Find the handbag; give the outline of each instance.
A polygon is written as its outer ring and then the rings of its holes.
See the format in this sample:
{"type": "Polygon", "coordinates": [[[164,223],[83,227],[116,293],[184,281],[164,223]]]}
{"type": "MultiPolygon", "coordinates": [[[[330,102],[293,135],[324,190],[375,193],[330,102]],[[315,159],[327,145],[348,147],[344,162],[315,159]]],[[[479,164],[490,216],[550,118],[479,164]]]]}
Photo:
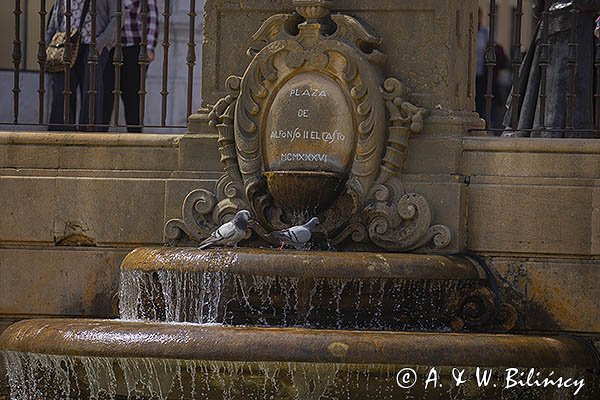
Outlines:
{"type": "Polygon", "coordinates": [[[46,61],[45,70],[50,73],[63,71],[65,67],[65,55],[67,47],[67,40],[70,40],[71,46],[70,68],[73,67],[77,59],[79,52],[81,40],[81,32],[89,7],[89,0],[86,0],[84,4],[83,9],[78,28],[71,30],[70,38],[68,37],[67,32],[59,31],[54,34],[50,42],[46,48],[46,61]]]}

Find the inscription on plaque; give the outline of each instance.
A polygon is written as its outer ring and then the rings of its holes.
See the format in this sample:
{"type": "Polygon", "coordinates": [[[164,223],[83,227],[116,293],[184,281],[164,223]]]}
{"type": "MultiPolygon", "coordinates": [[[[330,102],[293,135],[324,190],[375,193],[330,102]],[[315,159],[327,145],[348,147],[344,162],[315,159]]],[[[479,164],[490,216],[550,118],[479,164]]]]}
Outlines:
{"type": "Polygon", "coordinates": [[[347,97],[338,84],[332,79],[325,75],[312,72],[306,72],[298,75],[288,81],[276,95],[271,107],[264,134],[264,157],[268,168],[272,171],[323,171],[345,173],[349,171],[352,162],[355,142],[354,137],[354,121],[347,97]]]}

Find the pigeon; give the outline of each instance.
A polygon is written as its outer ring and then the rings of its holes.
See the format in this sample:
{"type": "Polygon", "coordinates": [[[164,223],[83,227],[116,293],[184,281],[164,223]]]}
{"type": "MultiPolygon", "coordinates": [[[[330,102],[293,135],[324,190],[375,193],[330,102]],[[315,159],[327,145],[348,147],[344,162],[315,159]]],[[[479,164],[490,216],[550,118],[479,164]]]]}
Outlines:
{"type": "Polygon", "coordinates": [[[306,224],[294,226],[283,230],[271,232],[269,236],[280,241],[282,244],[281,250],[286,244],[298,249],[304,248],[306,244],[311,238],[313,229],[319,224],[319,219],[316,217],[312,217],[306,224]]]}
{"type": "Polygon", "coordinates": [[[231,221],[223,224],[199,245],[199,249],[205,249],[212,246],[220,245],[237,247],[237,244],[246,237],[248,226],[248,220],[250,216],[250,212],[246,210],[239,210],[234,216],[231,221]]]}

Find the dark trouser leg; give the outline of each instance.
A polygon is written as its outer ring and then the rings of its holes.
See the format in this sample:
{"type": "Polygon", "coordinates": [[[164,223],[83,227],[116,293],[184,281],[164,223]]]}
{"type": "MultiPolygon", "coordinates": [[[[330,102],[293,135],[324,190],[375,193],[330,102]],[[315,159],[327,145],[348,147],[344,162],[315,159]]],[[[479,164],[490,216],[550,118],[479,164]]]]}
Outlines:
{"type": "Polygon", "coordinates": [[[574,101],[573,114],[573,123],[574,131],[564,133],[566,138],[589,138],[600,137],[591,131],[594,127],[593,109],[594,101],[594,81],[595,73],[594,69],[595,47],[596,42],[592,34],[595,25],[593,15],[586,13],[579,17],[580,24],[577,35],[579,44],[577,50],[577,64],[575,76],[575,89],[576,97],[574,101]]]}
{"type": "Polygon", "coordinates": [[[115,71],[114,66],[112,63],[115,51],[114,48],[110,50],[108,60],[105,68],[104,69],[104,85],[103,108],[103,114],[102,123],[105,125],[110,125],[113,113],[114,105],[114,96],[113,92],[115,89],[115,71]]]}
{"type": "MultiPolygon", "coordinates": [[[[98,57],[95,76],[96,94],[94,102],[94,120],[90,121],[89,109],[90,99],[89,93],[90,81],[90,70],[89,66],[86,62],[83,71],[81,86],[81,107],[79,119],[80,130],[89,130],[89,124],[101,124],[104,117],[103,111],[104,93],[104,72],[108,59],[108,52],[105,48],[98,57]]],[[[85,57],[87,62],[87,56],[90,49],[89,45],[83,45],[81,50],[85,57]]],[[[97,126],[92,126],[91,130],[102,130],[97,126]]]]}
{"type": "Polygon", "coordinates": [[[482,119],[486,119],[486,109],[485,105],[486,83],[485,75],[476,75],[476,111],[482,119]]]}
{"type": "Polygon", "coordinates": [[[69,103],[69,119],[66,126],[64,119],[64,89],[65,77],[64,72],[51,73],[52,86],[51,91],[52,94],[51,107],[48,130],[53,131],[72,131],[76,130],[75,124],[76,116],[76,110],[77,88],[80,82],[83,71],[84,57],[81,50],[76,61],[70,72],[70,89],[71,93],[69,103]]]}
{"type": "Polygon", "coordinates": [[[140,67],[138,63],[139,49],[139,45],[123,47],[123,67],[121,73],[122,95],[128,132],[141,132],[139,113],[140,103],[139,99],[140,81],[140,67]]]}

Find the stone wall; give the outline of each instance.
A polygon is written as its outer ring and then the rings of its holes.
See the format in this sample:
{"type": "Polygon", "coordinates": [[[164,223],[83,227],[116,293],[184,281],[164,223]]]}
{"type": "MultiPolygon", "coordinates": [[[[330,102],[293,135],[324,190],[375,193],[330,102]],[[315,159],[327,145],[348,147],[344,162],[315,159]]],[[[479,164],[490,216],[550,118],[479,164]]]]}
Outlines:
{"type": "MultiPolygon", "coordinates": [[[[163,244],[163,225],[168,219],[181,217],[181,205],[188,192],[199,187],[211,189],[220,172],[214,136],[131,135],[92,135],[0,132],[0,206],[3,211],[0,225],[0,329],[17,319],[41,316],[115,316],[119,263],[126,253],[137,246],[163,244]]],[[[600,333],[599,285],[600,257],[600,173],[597,160],[600,149],[594,140],[569,140],[464,138],[464,156],[452,176],[460,183],[467,228],[460,234],[468,241],[467,250],[486,256],[499,278],[507,295],[515,299],[521,313],[520,328],[526,330],[556,330],[595,334],[600,333]]],[[[444,181],[418,180],[419,160],[408,162],[406,180],[426,191],[438,211],[444,209],[443,198],[448,189],[444,181]]],[[[414,139],[409,148],[417,148],[419,141],[414,139]]]]}
{"type": "Polygon", "coordinates": [[[2,132],[0,136],[0,207],[3,211],[0,220],[0,328],[14,320],[25,317],[69,315],[114,316],[120,260],[132,249],[141,245],[159,245],[163,243],[163,225],[167,219],[179,217],[181,204],[189,191],[200,186],[211,188],[219,166],[216,157],[205,156],[198,170],[191,171],[180,168],[180,136],[140,134],[78,134],[2,132]]]}
{"type": "Polygon", "coordinates": [[[479,254],[488,255],[503,284],[522,299],[522,325],[524,329],[539,330],[556,330],[599,334],[600,330],[600,286],[597,282],[600,276],[600,143],[596,140],[546,139],[465,138],[463,142],[463,173],[467,177],[468,249],[479,254]]]}
{"type": "Polygon", "coordinates": [[[560,139],[490,139],[473,138],[464,140],[464,174],[470,176],[469,197],[469,216],[471,223],[469,246],[473,251],[489,253],[547,254],[561,256],[600,256],[600,142],[592,140],[560,139]]]}

